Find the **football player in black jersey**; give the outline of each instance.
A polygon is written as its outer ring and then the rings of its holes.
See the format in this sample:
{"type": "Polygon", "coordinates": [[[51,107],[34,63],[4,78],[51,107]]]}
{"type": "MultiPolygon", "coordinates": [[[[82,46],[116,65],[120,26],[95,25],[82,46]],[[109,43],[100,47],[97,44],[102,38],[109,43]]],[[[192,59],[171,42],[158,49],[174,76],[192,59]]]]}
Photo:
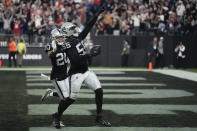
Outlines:
{"type": "Polygon", "coordinates": [[[64,43],[62,46],[62,48],[66,53],[70,61],[71,66],[69,70],[70,88],[71,86],[70,98],[75,99],[76,99],[81,87],[81,86],[84,81],[85,86],[91,89],[95,92],[95,99],[97,107],[97,113],[96,122],[104,126],[111,126],[111,124],[107,121],[102,119],[102,112],[103,94],[103,90],[102,90],[100,82],[94,72],[88,70],[88,55],[86,54],[85,47],[83,41],[86,37],[95,23],[98,17],[104,10],[104,5],[98,9],[98,10],[95,15],[88,23],[84,30],[80,33],[76,30],[79,28],[75,25],[69,22],[64,23],[61,27],[61,31],[62,33],[65,37],[66,38],[64,43]]]}
{"type": "MultiPolygon", "coordinates": [[[[58,29],[53,29],[51,33],[52,39],[52,43],[49,45],[47,45],[47,49],[46,50],[51,60],[52,65],[52,69],[50,79],[52,80],[53,84],[54,85],[61,100],[60,101],[58,108],[58,112],[53,114],[52,116],[54,120],[53,121],[54,126],[59,129],[60,127],[60,118],[63,112],[62,110],[65,110],[76,100],[69,98],[70,87],[69,89],[69,81],[67,73],[67,60],[68,60],[65,52],[62,51],[63,37],[59,31],[58,29]]],[[[49,92],[48,90],[48,94],[53,92],[49,92]]]]}

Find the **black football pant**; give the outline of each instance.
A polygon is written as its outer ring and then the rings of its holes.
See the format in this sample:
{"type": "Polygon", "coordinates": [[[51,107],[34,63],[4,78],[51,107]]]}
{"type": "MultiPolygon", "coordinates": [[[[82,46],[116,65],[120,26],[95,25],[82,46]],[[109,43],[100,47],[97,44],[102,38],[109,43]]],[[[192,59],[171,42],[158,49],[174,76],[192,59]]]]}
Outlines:
{"type": "Polygon", "coordinates": [[[13,58],[15,68],[17,66],[16,61],[16,57],[15,59],[16,53],[17,52],[9,52],[9,60],[8,58],[9,62],[9,67],[13,66],[12,65],[11,57],[12,58],[13,58]]]}
{"type": "Polygon", "coordinates": [[[123,55],[121,61],[121,66],[123,67],[127,67],[128,65],[128,59],[129,55],[123,55]]]}

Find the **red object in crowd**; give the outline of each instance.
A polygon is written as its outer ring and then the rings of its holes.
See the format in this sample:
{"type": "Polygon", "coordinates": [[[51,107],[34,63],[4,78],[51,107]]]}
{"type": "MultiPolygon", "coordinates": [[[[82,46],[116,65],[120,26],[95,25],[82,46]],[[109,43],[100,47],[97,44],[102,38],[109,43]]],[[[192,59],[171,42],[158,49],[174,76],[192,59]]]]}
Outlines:
{"type": "Polygon", "coordinates": [[[9,8],[12,4],[13,3],[9,0],[6,0],[5,3],[9,8]]]}
{"type": "Polygon", "coordinates": [[[81,11],[80,13],[80,18],[81,22],[83,18],[83,13],[81,11]]]}
{"type": "Polygon", "coordinates": [[[56,23],[59,24],[61,24],[64,20],[62,18],[58,18],[57,20],[56,18],[56,23]]]}
{"type": "Polygon", "coordinates": [[[57,7],[60,8],[62,4],[59,0],[58,5],[57,7]]]}
{"type": "Polygon", "coordinates": [[[13,32],[14,34],[18,34],[19,36],[20,32],[20,22],[16,21],[15,23],[14,21],[14,27],[13,32]]]}
{"type": "Polygon", "coordinates": [[[177,21],[178,23],[178,18],[176,16],[174,19],[175,24],[177,21]]]}
{"type": "Polygon", "coordinates": [[[102,30],[106,29],[105,28],[105,25],[103,23],[102,25],[102,30]]]}
{"type": "Polygon", "coordinates": [[[0,67],[2,67],[2,60],[0,60],[0,67]]]}
{"type": "Polygon", "coordinates": [[[100,0],[94,0],[94,3],[98,5],[100,5],[100,0]]]}

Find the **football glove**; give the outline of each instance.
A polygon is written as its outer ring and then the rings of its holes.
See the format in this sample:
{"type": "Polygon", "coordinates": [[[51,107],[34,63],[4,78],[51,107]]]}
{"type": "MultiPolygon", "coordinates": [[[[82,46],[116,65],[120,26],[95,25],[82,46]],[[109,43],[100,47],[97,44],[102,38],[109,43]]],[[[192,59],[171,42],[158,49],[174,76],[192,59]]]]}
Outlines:
{"type": "Polygon", "coordinates": [[[92,49],[90,51],[90,55],[92,56],[96,56],[100,54],[101,54],[101,45],[94,45],[92,49]]]}

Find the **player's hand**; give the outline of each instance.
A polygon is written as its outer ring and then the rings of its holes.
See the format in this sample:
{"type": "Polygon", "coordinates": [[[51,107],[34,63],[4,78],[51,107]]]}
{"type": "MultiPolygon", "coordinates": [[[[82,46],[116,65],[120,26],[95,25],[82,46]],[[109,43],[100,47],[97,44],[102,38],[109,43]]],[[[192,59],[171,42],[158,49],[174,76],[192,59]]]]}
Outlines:
{"type": "Polygon", "coordinates": [[[57,49],[57,47],[55,41],[52,41],[51,45],[53,50],[54,53],[57,49]]]}
{"type": "Polygon", "coordinates": [[[95,45],[90,51],[90,55],[92,56],[96,56],[100,54],[101,54],[101,45],[95,45]]]}

